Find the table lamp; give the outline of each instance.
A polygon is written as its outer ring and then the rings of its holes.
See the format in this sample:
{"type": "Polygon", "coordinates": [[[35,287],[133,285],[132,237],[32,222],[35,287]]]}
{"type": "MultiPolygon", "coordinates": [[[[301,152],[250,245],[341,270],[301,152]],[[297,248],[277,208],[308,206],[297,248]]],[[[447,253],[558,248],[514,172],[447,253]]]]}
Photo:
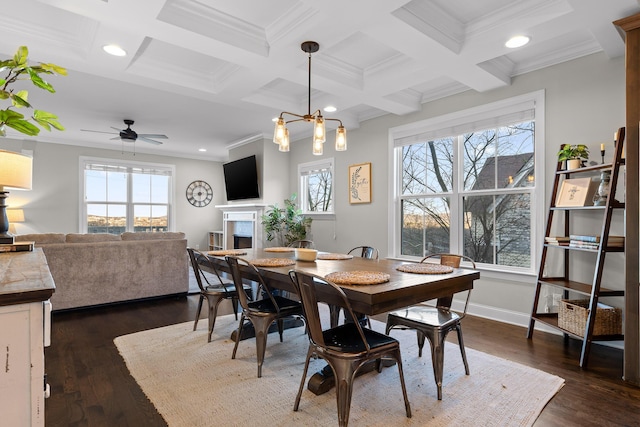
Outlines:
{"type": "Polygon", "coordinates": [[[32,186],[32,157],[14,152],[0,150],[0,244],[14,244],[14,236],[9,231],[9,222],[6,210],[7,206],[5,202],[9,192],[6,187],[13,189],[23,189],[30,190],[32,186]]]}

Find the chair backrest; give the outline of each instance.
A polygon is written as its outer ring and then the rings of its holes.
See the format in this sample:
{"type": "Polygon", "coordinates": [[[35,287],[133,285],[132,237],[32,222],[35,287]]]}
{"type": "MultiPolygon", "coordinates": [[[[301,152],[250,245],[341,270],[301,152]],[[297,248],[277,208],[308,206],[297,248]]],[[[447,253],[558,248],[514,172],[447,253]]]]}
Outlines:
{"type": "Polygon", "coordinates": [[[201,292],[205,292],[207,286],[212,286],[201,267],[202,266],[206,266],[208,270],[212,271],[218,279],[219,283],[227,292],[228,290],[218,272],[214,264],[209,261],[206,255],[199,251],[191,248],[187,248],[188,253],[196,280],[201,292]]]}
{"type": "Polygon", "coordinates": [[[315,245],[313,241],[309,240],[297,240],[293,242],[292,242],[288,245],[289,247],[300,248],[305,248],[314,249],[315,245]]]}
{"type": "Polygon", "coordinates": [[[243,309],[249,310],[249,300],[246,292],[242,292],[243,286],[243,275],[241,269],[243,267],[249,270],[252,274],[250,280],[254,281],[257,280],[258,287],[256,293],[256,299],[270,298],[278,313],[280,310],[278,305],[269,288],[258,269],[251,263],[245,259],[237,257],[227,256],[225,258],[230,267],[231,273],[235,286],[238,291],[238,298],[243,309]]]}
{"type": "MultiPolygon", "coordinates": [[[[340,287],[320,276],[296,270],[291,270],[289,274],[296,288],[297,292],[300,296],[308,328],[309,338],[319,347],[341,349],[325,342],[323,332],[322,322],[320,316],[320,312],[318,307],[319,303],[326,303],[330,302],[335,305],[337,301],[342,301],[339,305],[355,319],[357,319],[344,292],[340,287]],[[321,293],[316,291],[321,288],[321,293]]],[[[370,349],[361,326],[358,322],[353,322],[356,327],[367,351],[371,350],[370,349]]]]}
{"type": "Polygon", "coordinates": [[[357,254],[359,253],[358,257],[359,256],[363,258],[370,259],[379,259],[379,252],[376,248],[369,246],[359,246],[352,249],[347,253],[349,254],[353,254],[351,253],[357,254]]]}
{"type": "MultiPolygon", "coordinates": [[[[476,269],[476,265],[473,259],[467,256],[463,255],[447,253],[441,253],[437,254],[431,254],[424,257],[420,262],[424,262],[429,259],[434,258],[440,258],[440,264],[456,268],[460,267],[461,260],[463,259],[471,263],[473,269],[476,269]]],[[[463,312],[462,316],[465,315],[467,310],[471,292],[472,291],[468,289],[463,312]]]]}

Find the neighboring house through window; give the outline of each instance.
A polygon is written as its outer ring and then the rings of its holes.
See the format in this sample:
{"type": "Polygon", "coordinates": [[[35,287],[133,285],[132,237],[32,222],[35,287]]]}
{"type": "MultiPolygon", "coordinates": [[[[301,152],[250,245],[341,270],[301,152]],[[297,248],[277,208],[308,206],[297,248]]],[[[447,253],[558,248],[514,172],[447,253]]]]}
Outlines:
{"type": "Polygon", "coordinates": [[[88,233],[104,233],[119,234],[126,231],[140,232],[169,231],[173,229],[173,206],[172,201],[173,177],[175,173],[175,167],[171,165],[161,165],[139,162],[128,162],[106,159],[81,157],[80,164],[82,175],[80,226],[80,231],[88,233]]]}
{"type": "Polygon", "coordinates": [[[304,214],[334,214],[333,185],[333,166],[334,162],[333,157],[321,160],[298,165],[299,185],[299,194],[300,208],[304,214]]]}
{"type": "Polygon", "coordinates": [[[433,253],[462,253],[489,268],[518,272],[533,273],[539,242],[534,231],[541,229],[543,216],[544,172],[544,93],[540,91],[510,99],[396,128],[390,129],[394,182],[390,197],[390,215],[392,219],[390,227],[390,253],[399,258],[418,259],[433,253]]]}

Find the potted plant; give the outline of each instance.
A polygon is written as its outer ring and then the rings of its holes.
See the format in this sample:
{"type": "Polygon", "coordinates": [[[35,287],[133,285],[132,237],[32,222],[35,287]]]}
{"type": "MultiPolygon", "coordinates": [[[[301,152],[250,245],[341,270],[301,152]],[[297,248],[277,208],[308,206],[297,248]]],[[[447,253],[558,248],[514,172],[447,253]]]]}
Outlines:
{"type": "Polygon", "coordinates": [[[294,241],[305,239],[312,222],[311,218],[303,216],[301,210],[297,208],[295,203],[296,197],[295,192],[290,198],[284,200],[285,207],[281,208],[276,204],[269,206],[268,210],[261,218],[262,223],[268,241],[272,241],[275,239],[277,246],[287,246],[294,241]]]}
{"type": "MultiPolygon", "coordinates": [[[[67,75],[66,69],[55,64],[45,63],[29,66],[28,61],[28,50],[26,46],[20,46],[13,58],[0,61],[0,100],[10,100],[12,105],[0,110],[0,136],[6,136],[6,126],[29,136],[37,136],[41,130],[22,114],[14,110],[25,107],[34,108],[28,101],[28,90],[15,90],[9,87],[21,80],[30,80],[36,87],[55,93],[54,88],[42,78],[42,74],[54,74],[67,75]]],[[[41,110],[34,110],[30,118],[43,128],[49,130],[53,127],[58,130],[64,130],[63,126],[57,121],[57,115],[41,110]]]]}
{"type": "Polygon", "coordinates": [[[587,146],[583,144],[564,144],[561,149],[558,153],[558,161],[566,161],[566,169],[568,170],[580,168],[583,160],[588,160],[589,156],[589,150],[587,146]]]}

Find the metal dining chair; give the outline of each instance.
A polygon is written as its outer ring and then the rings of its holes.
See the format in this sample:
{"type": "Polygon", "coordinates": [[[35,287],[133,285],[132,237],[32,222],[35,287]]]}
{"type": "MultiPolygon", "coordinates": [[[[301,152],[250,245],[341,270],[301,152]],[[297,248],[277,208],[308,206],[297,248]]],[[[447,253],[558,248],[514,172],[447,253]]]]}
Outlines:
{"type": "Polygon", "coordinates": [[[243,276],[239,266],[246,266],[253,273],[250,280],[257,280],[257,300],[249,301],[246,295],[239,294],[239,300],[243,310],[236,335],[235,343],[231,359],[235,359],[239,342],[242,336],[242,330],[245,326],[246,321],[251,323],[255,331],[256,347],[258,370],[258,378],[262,377],[262,368],[266,349],[268,330],[272,323],[276,320],[281,343],[283,340],[283,318],[293,316],[304,319],[302,304],[298,302],[273,293],[264,280],[259,270],[247,260],[241,258],[226,256],[226,260],[230,267],[231,273],[236,287],[242,286],[243,276]]]}
{"type": "Polygon", "coordinates": [[[309,240],[298,240],[291,242],[288,246],[288,247],[299,248],[305,248],[314,249],[315,245],[313,241],[309,240]]]}
{"type": "Polygon", "coordinates": [[[379,373],[382,368],[382,357],[393,359],[397,364],[407,417],[411,419],[411,411],[405,385],[399,342],[393,338],[362,326],[357,322],[324,329],[319,312],[319,303],[327,303],[327,297],[334,303],[339,300],[341,305],[352,317],[354,315],[349,301],[341,288],[320,276],[292,269],[289,274],[301,298],[307,322],[309,341],[309,345],[302,377],[293,410],[298,411],[311,357],[316,356],[325,360],[331,368],[335,377],[337,407],[339,426],[348,426],[353,387],[353,382],[358,371],[365,363],[376,361],[379,373]]]}
{"type": "MultiPolygon", "coordinates": [[[[235,316],[237,321],[238,303],[238,293],[235,284],[231,281],[222,279],[214,263],[209,262],[207,256],[200,252],[191,248],[187,248],[193,270],[200,292],[198,307],[196,312],[193,330],[195,331],[200,317],[204,299],[207,299],[208,309],[208,342],[210,342],[216,319],[218,307],[221,302],[226,299],[231,300],[235,316]],[[210,272],[217,279],[218,283],[211,284],[204,272],[210,272]]],[[[242,288],[246,292],[251,292],[251,287],[243,285],[242,288]]]]}
{"type": "Polygon", "coordinates": [[[362,258],[373,259],[379,259],[379,252],[376,248],[369,246],[357,246],[349,251],[348,254],[353,254],[358,256],[362,258]]]}
{"type": "MultiPolygon", "coordinates": [[[[470,374],[464,346],[461,321],[466,314],[471,291],[468,289],[463,312],[459,313],[452,311],[450,307],[418,305],[390,312],[387,318],[386,331],[387,335],[392,328],[405,329],[416,329],[418,344],[418,356],[421,357],[426,336],[431,344],[432,362],[437,391],[438,400],[442,400],[442,390],[444,347],[447,334],[456,329],[460,349],[465,369],[465,375],[470,374]]],[[[466,256],[454,254],[433,254],[422,258],[421,263],[433,258],[440,258],[440,264],[458,268],[462,259],[469,261],[474,269],[476,268],[474,260],[466,256]]]]}

